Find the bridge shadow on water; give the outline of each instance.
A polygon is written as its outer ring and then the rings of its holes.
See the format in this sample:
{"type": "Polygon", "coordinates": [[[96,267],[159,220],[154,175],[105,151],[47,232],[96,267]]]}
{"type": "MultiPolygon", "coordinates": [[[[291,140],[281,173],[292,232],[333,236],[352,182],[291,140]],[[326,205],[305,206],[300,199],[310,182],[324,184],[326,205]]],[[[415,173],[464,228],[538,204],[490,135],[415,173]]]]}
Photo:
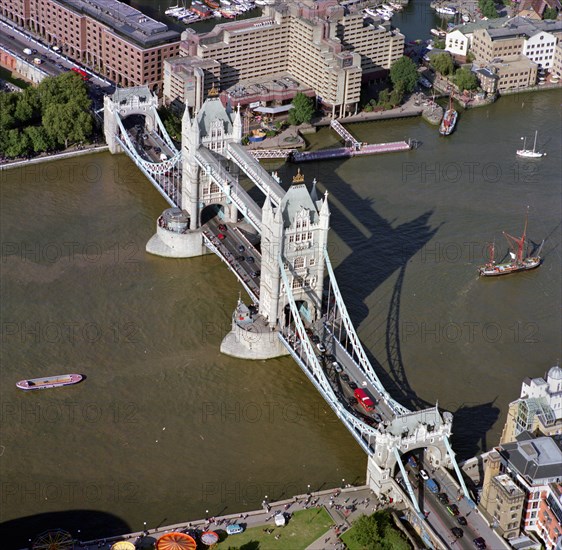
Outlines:
{"type": "MultiPolygon", "coordinates": [[[[434,211],[430,210],[409,221],[395,226],[395,220],[386,220],[377,212],[375,200],[367,200],[356,193],[352,186],[338,177],[338,169],[343,161],[330,161],[329,183],[331,222],[332,229],[351,251],[334,270],[354,326],[365,324],[361,331],[362,338],[375,343],[375,348],[384,339],[383,348],[385,357],[375,357],[370,349],[365,350],[383,385],[396,400],[410,409],[415,410],[436,406],[421,398],[409,384],[401,351],[401,317],[400,312],[401,296],[408,262],[436,235],[442,224],[432,228],[429,221],[434,211]],[[367,301],[371,294],[388,279],[396,276],[385,315],[377,315],[369,312],[367,301]]],[[[498,417],[499,409],[490,403],[473,406],[461,406],[455,412],[452,442],[461,457],[474,456],[478,449],[486,450],[486,434],[498,417]]],[[[324,191],[321,174],[319,176],[318,194],[324,191]]],[[[334,251],[334,245],[329,246],[329,251],[334,251]]]]}
{"type": "Polygon", "coordinates": [[[132,530],[128,523],[116,516],[106,512],[91,510],[64,510],[66,511],[42,513],[15,519],[0,523],[0,547],[4,550],[14,550],[31,547],[30,541],[34,541],[38,535],[50,530],[59,529],[66,531],[76,539],[82,541],[93,540],[99,538],[102,532],[106,537],[130,533],[132,530]]]}

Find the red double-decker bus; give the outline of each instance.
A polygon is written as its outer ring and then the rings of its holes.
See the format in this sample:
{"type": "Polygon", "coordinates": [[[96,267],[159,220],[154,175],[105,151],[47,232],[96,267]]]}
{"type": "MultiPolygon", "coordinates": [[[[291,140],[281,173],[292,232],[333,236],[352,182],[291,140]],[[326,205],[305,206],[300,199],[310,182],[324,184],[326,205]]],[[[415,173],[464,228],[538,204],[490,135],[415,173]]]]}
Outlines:
{"type": "Polygon", "coordinates": [[[372,400],[362,388],[357,388],[354,392],[354,396],[362,407],[369,413],[375,411],[375,404],[372,400]]]}
{"type": "Polygon", "coordinates": [[[76,73],[81,77],[83,81],[88,81],[90,78],[88,74],[83,70],[75,67],[72,67],[71,70],[76,73]]]}

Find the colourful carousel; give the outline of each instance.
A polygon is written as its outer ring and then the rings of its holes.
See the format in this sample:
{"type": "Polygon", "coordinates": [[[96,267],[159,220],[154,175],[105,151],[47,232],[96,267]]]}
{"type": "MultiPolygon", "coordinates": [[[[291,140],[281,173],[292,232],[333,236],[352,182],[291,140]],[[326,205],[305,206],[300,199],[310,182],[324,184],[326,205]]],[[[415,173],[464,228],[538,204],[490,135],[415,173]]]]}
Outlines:
{"type": "Polygon", "coordinates": [[[156,544],[156,550],[196,550],[197,544],[195,540],[190,536],[186,534],[177,532],[172,532],[164,535],[159,538],[156,544]]]}

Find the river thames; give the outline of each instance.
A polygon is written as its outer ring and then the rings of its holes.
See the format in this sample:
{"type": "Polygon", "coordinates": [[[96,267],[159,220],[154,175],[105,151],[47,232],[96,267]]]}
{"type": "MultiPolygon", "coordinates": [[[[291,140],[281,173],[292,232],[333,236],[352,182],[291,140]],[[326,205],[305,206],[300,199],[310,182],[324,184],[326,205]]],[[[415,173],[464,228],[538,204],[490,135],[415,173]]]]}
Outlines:
{"type": "MultiPolygon", "coordinates": [[[[318,489],[365,481],[366,457],[291,358],[249,363],[219,354],[220,339],[227,331],[240,288],[234,277],[214,255],[178,261],[146,255],[144,248],[166,203],[126,156],[104,153],[0,172],[2,336],[0,381],[1,417],[2,532],[17,546],[47,527],[66,527],[83,539],[203,517],[258,508],[266,494],[270,500],[318,489]],[[19,379],[75,371],[87,376],[83,383],[61,391],[23,393],[14,386],[19,379]]],[[[320,191],[328,190],[332,212],[329,250],[342,292],[362,340],[394,397],[412,408],[436,404],[455,413],[453,448],[464,458],[497,445],[509,403],[518,397],[523,378],[541,376],[560,359],[561,258],[560,253],[561,95],[556,91],[509,96],[488,107],[461,112],[456,132],[446,139],[420,118],[349,125],[349,130],[362,141],[379,142],[414,138],[422,144],[411,152],[300,165],[308,184],[316,177],[320,191]],[[534,271],[497,279],[478,279],[476,269],[484,260],[486,242],[494,239],[502,255],[508,250],[501,231],[520,236],[529,205],[529,238],[536,243],[545,239],[543,265],[534,271]],[[548,155],[537,162],[515,159],[523,135],[531,136],[539,129],[539,149],[548,155]]],[[[335,145],[338,137],[326,127],[309,139],[312,149],[335,145]]],[[[288,186],[297,166],[272,163],[288,186]]]]}

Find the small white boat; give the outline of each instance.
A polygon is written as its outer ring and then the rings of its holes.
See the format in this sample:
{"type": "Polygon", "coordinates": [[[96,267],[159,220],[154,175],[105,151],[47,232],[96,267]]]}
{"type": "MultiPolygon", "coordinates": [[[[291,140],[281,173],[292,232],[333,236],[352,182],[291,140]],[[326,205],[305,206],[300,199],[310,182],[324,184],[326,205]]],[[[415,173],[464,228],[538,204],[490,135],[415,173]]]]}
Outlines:
{"type": "Polygon", "coordinates": [[[40,378],[21,380],[15,385],[20,389],[28,391],[29,390],[36,390],[53,388],[76,384],[80,382],[83,378],[83,376],[79,374],[66,374],[62,375],[59,375],[40,378]]]}
{"type": "Polygon", "coordinates": [[[436,12],[442,15],[450,16],[454,16],[457,12],[456,8],[455,8],[451,6],[440,6],[436,8],[436,12]]]}
{"type": "Polygon", "coordinates": [[[536,144],[538,132],[536,130],[533,148],[532,150],[526,148],[526,137],[520,138],[524,140],[523,149],[517,150],[516,152],[517,156],[524,158],[541,158],[547,154],[536,151],[536,144]]]}

